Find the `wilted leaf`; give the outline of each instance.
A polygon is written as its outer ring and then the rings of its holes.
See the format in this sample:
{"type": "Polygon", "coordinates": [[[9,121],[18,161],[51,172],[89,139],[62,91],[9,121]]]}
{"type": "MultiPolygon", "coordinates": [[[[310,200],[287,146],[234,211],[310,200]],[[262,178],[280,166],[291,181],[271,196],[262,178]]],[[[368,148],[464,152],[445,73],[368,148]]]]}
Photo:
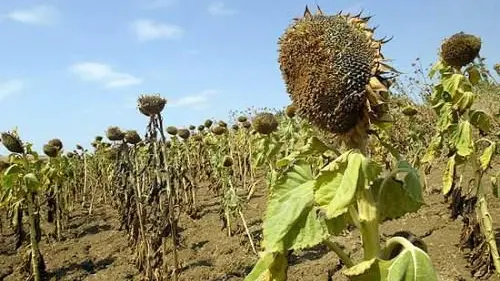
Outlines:
{"type": "Polygon", "coordinates": [[[443,174],[443,178],[442,183],[443,181],[443,186],[442,191],[444,195],[448,194],[452,188],[455,174],[455,159],[456,155],[452,155],[454,156],[450,157],[447,163],[446,168],[443,174]]]}
{"type": "Polygon", "coordinates": [[[272,252],[265,252],[259,259],[251,272],[247,276],[244,280],[247,281],[286,281],[288,263],[286,258],[284,254],[280,253],[272,252]]]}
{"type": "Polygon", "coordinates": [[[453,74],[449,77],[443,78],[442,80],[443,90],[451,95],[452,99],[455,100],[455,95],[456,97],[457,92],[465,78],[463,75],[459,74],[453,74]]]}
{"type": "Polygon", "coordinates": [[[29,174],[24,175],[23,179],[29,192],[36,192],[40,186],[40,182],[36,176],[36,175],[32,173],[27,173],[29,174]]]}
{"type": "Polygon", "coordinates": [[[480,158],[481,167],[483,171],[487,170],[490,165],[492,158],[496,150],[496,142],[491,142],[491,143],[484,151],[480,158]]]}
{"type": "Polygon", "coordinates": [[[421,161],[423,163],[428,163],[432,162],[438,153],[442,145],[442,141],[443,139],[441,135],[437,133],[437,135],[433,137],[429,146],[426,152],[421,161]]]}
{"type": "Polygon", "coordinates": [[[471,110],[470,115],[470,121],[473,126],[486,133],[490,132],[491,124],[491,120],[488,114],[483,111],[479,110],[471,110]]]}
{"type": "Polygon", "coordinates": [[[468,91],[461,93],[461,94],[457,102],[455,103],[459,111],[459,112],[463,112],[472,106],[473,103],[475,98],[475,94],[474,93],[470,91],[468,91]]]}
{"type": "Polygon", "coordinates": [[[461,120],[458,125],[459,126],[454,126],[454,130],[452,132],[451,136],[451,140],[453,144],[457,150],[457,154],[461,156],[466,157],[470,155],[473,151],[473,147],[472,132],[471,123],[465,120],[461,120]]]}
{"type": "Polygon", "coordinates": [[[396,218],[403,216],[404,214],[417,211],[423,204],[422,193],[422,185],[420,179],[418,170],[414,169],[407,161],[399,161],[395,170],[386,178],[375,181],[373,188],[375,194],[378,194],[378,205],[380,213],[380,220],[396,218]],[[394,178],[399,175],[403,175],[402,180],[394,178]]]}
{"type": "Polygon", "coordinates": [[[478,84],[481,78],[481,76],[480,72],[476,67],[472,65],[467,68],[467,70],[469,81],[472,85],[474,85],[478,84]]]}
{"type": "Polygon", "coordinates": [[[393,280],[404,281],[436,281],[438,280],[436,272],[432,263],[427,253],[421,249],[415,246],[405,239],[400,237],[392,238],[387,241],[387,245],[394,244],[399,244],[403,246],[403,250],[394,258],[388,261],[384,261],[379,263],[381,271],[383,274],[382,280],[393,281],[393,280]],[[398,243],[400,241],[406,241],[403,243],[398,243]]]}
{"type": "Polygon", "coordinates": [[[437,125],[440,131],[445,131],[452,125],[453,121],[453,115],[452,104],[448,102],[447,102],[442,105],[442,106],[440,110],[437,125]]]}

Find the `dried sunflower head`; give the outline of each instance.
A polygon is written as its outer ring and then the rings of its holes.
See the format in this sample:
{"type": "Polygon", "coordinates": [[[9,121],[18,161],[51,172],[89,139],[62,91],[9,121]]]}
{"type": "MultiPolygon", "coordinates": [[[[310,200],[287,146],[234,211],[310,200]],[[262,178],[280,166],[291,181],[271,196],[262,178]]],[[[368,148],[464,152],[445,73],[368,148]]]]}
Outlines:
{"type": "Polygon", "coordinates": [[[219,126],[227,128],[227,123],[221,120],[221,121],[218,122],[218,124],[219,126]]]}
{"type": "Polygon", "coordinates": [[[106,137],[111,141],[121,141],[124,139],[125,135],[125,134],[119,127],[115,126],[109,126],[106,132],[106,137]]]}
{"type": "Polygon", "coordinates": [[[194,125],[190,125],[189,128],[189,130],[195,130],[196,128],[196,126],[194,125]]]}
{"type": "Polygon", "coordinates": [[[250,129],[252,125],[250,121],[246,120],[248,121],[243,122],[243,124],[242,124],[245,129],[250,129]]]}
{"type": "Polygon", "coordinates": [[[13,133],[9,132],[2,132],[0,136],[3,144],[6,148],[9,151],[13,153],[24,153],[24,149],[23,144],[17,135],[13,133]]]}
{"type": "Polygon", "coordinates": [[[56,138],[55,139],[51,139],[48,143],[49,145],[53,146],[58,150],[62,150],[63,146],[62,141],[60,139],[56,138]]]}
{"type": "Polygon", "coordinates": [[[233,124],[232,127],[233,130],[235,131],[239,130],[239,126],[237,124],[233,124]]]}
{"type": "Polygon", "coordinates": [[[58,152],[59,150],[54,146],[50,144],[45,144],[43,147],[43,152],[49,157],[53,158],[58,156],[58,152]]]}
{"type": "Polygon", "coordinates": [[[206,128],[210,128],[212,126],[213,122],[212,120],[208,119],[206,121],[205,119],[204,125],[206,128]]]}
{"type": "Polygon", "coordinates": [[[198,131],[200,131],[200,132],[204,130],[205,128],[205,126],[203,125],[199,125],[198,127],[198,131]]]}
{"type": "Polygon", "coordinates": [[[103,139],[103,137],[101,136],[96,136],[95,139],[96,142],[101,142],[103,139]]]}
{"type": "Polygon", "coordinates": [[[373,39],[374,29],[368,27],[368,18],[364,18],[359,15],[340,14],[326,15],[320,10],[313,15],[307,7],[303,17],[295,20],[285,31],[279,40],[279,59],[280,69],[289,95],[297,110],[297,114],[309,121],[318,128],[333,134],[349,146],[354,147],[365,147],[368,135],[369,124],[373,122],[386,121],[388,115],[387,100],[390,81],[384,74],[393,72],[392,68],[385,64],[381,48],[386,41],[373,39]]]}
{"type": "Polygon", "coordinates": [[[156,115],[161,113],[161,112],[164,108],[167,102],[167,100],[158,95],[143,95],[138,98],[138,108],[140,112],[147,116],[151,116],[156,115]]]}
{"type": "Polygon", "coordinates": [[[288,106],[287,107],[285,112],[288,117],[291,118],[295,117],[297,109],[298,108],[294,105],[292,104],[288,106]]]}
{"type": "Polygon", "coordinates": [[[74,152],[67,152],[66,156],[69,158],[73,158],[75,154],[74,152]]]}
{"type": "Polygon", "coordinates": [[[79,144],[77,144],[76,147],[77,150],[84,150],[84,148],[79,144]]]}
{"type": "Polygon", "coordinates": [[[253,126],[255,130],[256,131],[260,133],[265,135],[270,134],[278,129],[278,122],[276,118],[273,114],[268,112],[263,112],[265,113],[260,113],[254,117],[253,122],[253,126]]]}
{"type": "Polygon", "coordinates": [[[168,126],[166,130],[168,134],[173,136],[177,135],[178,131],[178,129],[174,126],[168,126]]]}
{"type": "Polygon", "coordinates": [[[449,38],[445,39],[441,46],[441,51],[440,55],[443,61],[448,65],[458,68],[460,68],[472,62],[479,54],[481,47],[481,39],[473,35],[461,32],[453,35],[449,38]]]}
{"type": "Polygon", "coordinates": [[[245,116],[240,116],[236,119],[238,119],[238,122],[242,123],[247,121],[249,119],[245,116]]]}
{"type": "Polygon", "coordinates": [[[222,135],[226,133],[227,132],[227,128],[220,126],[216,126],[211,129],[211,130],[214,135],[222,135]]]}
{"type": "Polygon", "coordinates": [[[140,142],[141,141],[141,137],[139,135],[136,130],[128,130],[125,132],[125,136],[124,138],[127,143],[134,145],[140,142]]]}
{"type": "Polygon", "coordinates": [[[185,140],[187,140],[190,136],[190,131],[187,129],[179,129],[178,132],[179,137],[180,137],[185,140]]]}

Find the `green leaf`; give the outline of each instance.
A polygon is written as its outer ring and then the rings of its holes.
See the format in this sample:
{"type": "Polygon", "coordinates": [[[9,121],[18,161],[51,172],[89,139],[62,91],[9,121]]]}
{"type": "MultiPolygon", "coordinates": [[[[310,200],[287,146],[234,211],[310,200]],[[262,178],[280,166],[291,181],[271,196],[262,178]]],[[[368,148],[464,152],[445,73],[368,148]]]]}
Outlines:
{"type": "Polygon", "coordinates": [[[379,264],[379,260],[375,258],[369,260],[363,261],[353,266],[342,271],[343,276],[344,275],[352,281],[379,281],[384,280],[381,275],[379,264]]]}
{"type": "Polygon", "coordinates": [[[426,152],[421,161],[423,163],[429,163],[433,161],[436,156],[439,152],[442,145],[442,141],[443,139],[442,137],[439,133],[433,137],[429,146],[426,152]]]}
{"type": "Polygon", "coordinates": [[[442,106],[440,110],[437,125],[440,131],[445,131],[452,125],[453,121],[453,115],[452,104],[448,102],[447,102],[442,105],[442,106]]]}
{"type": "Polygon", "coordinates": [[[470,121],[473,126],[486,133],[490,132],[491,124],[491,119],[489,115],[483,111],[481,110],[471,110],[470,115],[470,121]]]}
{"type": "Polygon", "coordinates": [[[348,151],[342,155],[333,162],[328,165],[322,170],[317,178],[316,202],[322,205],[327,202],[326,211],[326,215],[328,219],[334,218],[346,213],[348,211],[348,207],[355,199],[356,190],[360,184],[360,175],[362,171],[362,165],[365,157],[359,152],[348,151]]]}
{"type": "Polygon", "coordinates": [[[496,151],[496,142],[491,142],[489,146],[485,149],[479,160],[480,160],[482,170],[485,171],[489,168],[491,161],[493,156],[496,151]]]}
{"type": "Polygon", "coordinates": [[[466,70],[468,74],[468,77],[469,81],[473,86],[478,84],[481,79],[481,75],[480,72],[475,66],[471,65],[466,70]]]}
{"type": "Polygon", "coordinates": [[[18,174],[22,172],[22,169],[20,165],[18,164],[12,164],[6,169],[5,170],[3,174],[6,175],[4,176],[18,174]]]}
{"type": "Polygon", "coordinates": [[[24,175],[23,179],[29,192],[36,192],[40,186],[41,185],[39,180],[38,179],[35,174],[31,173],[27,173],[29,174],[24,175]]]}
{"type": "Polygon", "coordinates": [[[395,237],[387,240],[385,251],[389,250],[397,244],[404,246],[400,254],[391,260],[380,262],[380,270],[383,275],[382,280],[393,281],[436,281],[438,280],[436,272],[432,263],[427,253],[421,249],[415,246],[407,240],[401,237],[395,237]]]}
{"type": "Polygon", "coordinates": [[[429,78],[433,78],[436,73],[441,71],[447,67],[442,63],[441,59],[440,61],[439,61],[433,65],[429,72],[429,78]]]}
{"type": "Polygon", "coordinates": [[[450,191],[453,185],[455,174],[455,170],[456,162],[455,160],[456,156],[455,154],[451,157],[450,157],[447,163],[445,170],[443,174],[442,182],[443,184],[442,191],[444,195],[448,194],[450,191]]]}
{"type": "Polygon", "coordinates": [[[265,252],[261,256],[251,272],[247,276],[244,280],[247,281],[286,281],[287,273],[288,262],[285,255],[281,253],[271,252],[265,252]]]}
{"type": "Polygon", "coordinates": [[[465,79],[465,77],[461,74],[452,74],[451,76],[446,78],[442,79],[443,90],[451,95],[452,99],[455,99],[458,90],[465,79]]]}
{"type": "Polygon", "coordinates": [[[273,251],[282,252],[288,249],[300,249],[316,245],[322,242],[328,235],[328,230],[326,224],[317,218],[316,212],[314,208],[314,187],[316,182],[313,176],[310,167],[306,163],[301,162],[292,166],[287,172],[277,179],[272,189],[271,195],[266,212],[265,219],[263,223],[263,231],[264,237],[263,246],[268,251],[273,251]]]}
{"type": "Polygon", "coordinates": [[[465,120],[461,120],[458,125],[454,129],[451,135],[451,140],[453,144],[457,150],[457,154],[464,157],[470,156],[473,151],[472,129],[470,121],[465,120]]]}
{"type": "Polygon", "coordinates": [[[378,204],[380,215],[380,220],[391,219],[400,217],[408,213],[417,211],[424,203],[422,196],[422,186],[420,178],[420,173],[407,162],[405,161],[400,161],[394,171],[384,179],[379,179],[373,183],[373,189],[376,195],[378,193],[378,204]]]}
{"type": "Polygon", "coordinates": [[[299,149],[299,151],[294,151],[287,156],[277,161],[277,167],[286,167],[295,160],[304,158],[304,157],[316,155],[320,155],[328,151],[330,149],[323,142],[316,137],[311,137],[304,146],[299,149]]]}
{"type": "Polygon", "coordinates": [[[471,107],[473,103],[475,98],[475,94],[474,93],[470,91],[465,91],[467,92],[463,92],[458,100],[455,104],[459,112],[463,112],[471,107]]]}

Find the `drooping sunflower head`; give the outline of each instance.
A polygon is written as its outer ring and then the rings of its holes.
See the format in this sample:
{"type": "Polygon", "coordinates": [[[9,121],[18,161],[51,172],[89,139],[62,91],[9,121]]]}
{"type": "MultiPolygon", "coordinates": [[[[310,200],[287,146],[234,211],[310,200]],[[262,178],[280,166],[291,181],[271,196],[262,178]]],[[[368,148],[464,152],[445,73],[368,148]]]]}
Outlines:
{"type": "Polygon", "coordinates": [[[1,140],[3,144],[7,150],[13,153],[23,153],[24,151],[24,147],[22,142],[17,134],[10,132],[2,132],[0,136],[1,140]]]}
{"type": "Polygon", "coordinates": [[[366,141],[369,124],[387,118],[388,109],[386,105],[390,81],[384,74],[393,72],[392,68],[385,64],[381,48],[386,41],[373,39],[374,29],[368,27],[369,16],[364,18],[359,15],[340,14],[326,15],[318,8],[318,12],[313,15],[306,6],[304,16],[294,21],[279,39],[279,59],[280,69],[289,95],[297,110],[297,114],[307,120],[319,129],[332,133],[348,145],[352,147],[364,147],[366,141]]]}
{"type": "Polygon", "coordinates": [[[245,116],[242,115],[237,118],[238,122],[242,123],[247,121],[249,119],[245,116]]]}
{"type": "Polygon", "coordinates": [[[106,137],[111,141],[120,141],[124,139],[125,135],[125,134],[119,127],[115,126],[109,126],[106,132],[106,137]]]}
{"type": "Polygon", "coordinates": [[[179,129],[178,132],[179,137],[180,137],[185,140],[187,140],[190,136],[190,131],[187,129],[181,128],[183,129],[179,129]]]}
{"type": "Polygon", "coordinates": [[[177,135],[178,131],[177,127],[173,126],[168,126],[170,127],[167,127],[166,131],[168,134],[173,136],[177,135]]]}
{"type": "Polygon", "coordinates": [[[216,126],[212,128],[211,131],[214,135],[222,135],[226,133],[227,133],[227,128],[222,126],[216,126]]]}
{"type": "Polygon", "coordinates": [[[287,116],[287,117],[291,118],[295,117],[297,109],[298,108],[294,105],[292,104],[287,106],[285,112],[287,116]]]}
{"type": "Polygon", "coordinates": [[[141,137],[140,136],[136,130],[128,130],[125,132],[125,136],[124,138],[127,143],[134,145],[140,142],[141,141],[141,137]]]}
{"type": "Polygon", "coordinates": [[[476,36],[462,32],[455,34],[448,38],[444,40],[441,46],[441,51],[440,55],[443,62],[450,66],[460,68],[474,61],[475,58],[478,57],[481,47],[481,39],[476,36]]]}
{"type": "Polygon", "coordinates": [[[138,98],[138,108],[140,112],[147,116],[151,116],[155,115],[160,114],[162,110],[163,110],[167,102],[167,100],[159,95],[143,95],[138,98]]]}
{"type": "Polygon", "coordinates": [[[45,144],[43,147],[43,152],[49,157],[54,158],[52,157],[57,157],[58,153],[58,149],[54,146],[50,144],[45,144]]]}
{"type": "Polygon", "coordinates": [[[60,139],[56,138],[49,140],[48,144],[55,147],[58,151],[62,149],[63,147],[62,141],[60,139]]]}
{"type": "Polygon", "coordinates": [[[204,121],[204,125],[206,128],[210,128],[212,126],[213,122],[212,120],[208,119],[204,121]]]}
{"type": "Polygon", "coordinates": [[[256,131],[261,134],[267,135],[277,130],[278,126],[278,121],[275,116],[271,113],[267,112],[263,112],[255,116],[252,123],[255,130],[256,131]]]}

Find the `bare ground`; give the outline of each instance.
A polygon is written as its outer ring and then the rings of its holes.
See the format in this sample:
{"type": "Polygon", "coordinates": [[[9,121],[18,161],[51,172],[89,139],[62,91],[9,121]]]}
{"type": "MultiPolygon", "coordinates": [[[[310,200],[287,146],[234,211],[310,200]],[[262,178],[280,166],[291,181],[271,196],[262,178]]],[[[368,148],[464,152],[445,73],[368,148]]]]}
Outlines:
{"type": "MultiPolygon", "coordinates": [[[[94,213],[89,216],[84,209],[75,209],[65,234],[66,240],[61,242],[49,243],[42,238],[41,248],[51,280],[140,280],[139,272],[135,269],[133,251],[128,245],[125,233],[118,231],[118,213],[107,204],[101,203],[96,206],[94,213]]],[[[198,190],[203,216],[197,221],[184,216],[180,222],[182,229],[182,247],[179,254],[181,266],[180,280],[242,281],[258,258],[251,250],[246,234],[240,226],[236,235],[228,238],[227,231],[221,229],[221,223],[218,212],[218,200],[205,189],[198,190]]],[[[461,220],[453,221],[449,219],[449,211],[441,193],[431,191],[439,188],[439,171],[435,171],[429,179],[430,187],[425,198],[427,204],[418,212],[396,220],[385,222],[381,227],[382,235],[390,235],[397,231],[408,230],[423,238],[427,244],[432,261],[442,281],[476,280],[470,276],[466,261],[457,247],[461,229],[461,220]]],[[[339,260],[322,245],[312,249],[292,254],[288,271],[288,280],[318,281],[347,280],[338,272],[333,272],[339,260]],[[334,275],[331,280],[328,275],[334,275]]],[[[11,281],[24,280],[18,269],[21,264],[24,248],[14,252],[12,234],[4,230],[4,234],[0,236],[0,280],[11,281]]],[[[267,200],[264,186],[261,186],[256,195],[248,204],[244,211],[250,229],[258,246],[258,242],[261,238],[260,224],[267,200]]],[[[355,231],[342,237],[334,239],[347,247],[355,258],[361,254],[358,233],[355,231]]],[[[499,217],[500,205],[497,200],[489,200],[489,207],[493,218],[499,217]]],[[[500,280],[494,276],[487,280],[500,280]]],[[[496,220],[494,225],[499,225],[500,221],[496,220]]]]}

